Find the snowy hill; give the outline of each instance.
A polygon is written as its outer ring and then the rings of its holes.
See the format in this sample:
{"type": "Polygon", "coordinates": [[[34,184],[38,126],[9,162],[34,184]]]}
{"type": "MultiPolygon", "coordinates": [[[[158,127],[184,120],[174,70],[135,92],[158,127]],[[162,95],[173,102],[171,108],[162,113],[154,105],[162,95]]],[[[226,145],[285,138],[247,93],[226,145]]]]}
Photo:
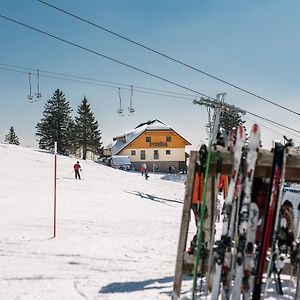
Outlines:
{"type": "Polygon", "coordinates": [[[0,192],[0,263],[1,267],[0,290],[0,299],[118,299],[169,299],[172,288],[172,283],[175,264],[184,189],[183,183],[162,179],[163,175],[151,174],[148,182],[139,174],[116,170],[88,161],[81,161],[83,180],[75,180],[73,174],[73,165],[77,159],[58,156],[57,187],[57,237],[53,239],[53,205],[54,159],[53,154],[34,149],[4,144],[0,144],[1,169],[0,192]]]}

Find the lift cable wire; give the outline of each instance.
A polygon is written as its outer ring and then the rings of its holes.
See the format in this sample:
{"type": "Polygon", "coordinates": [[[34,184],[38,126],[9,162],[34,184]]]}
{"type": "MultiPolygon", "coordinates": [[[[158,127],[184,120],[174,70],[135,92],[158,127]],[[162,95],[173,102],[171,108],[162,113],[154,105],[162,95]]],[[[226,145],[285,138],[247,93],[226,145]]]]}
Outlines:
{"type": "Polygon", "coordinates": [[[268,99],[248,90],[247,90],[227,81],[209,73],[199,69],[186,63],[154,49],[135,41],[131,39],[106,28],[76,15],[65,10],[55,6],[45,1],[37,0],[39,2],[61,12],[79,20],[109,33],[136,45],[170,60],[191,69],[200,73],[216,80],[232,87],[248,94],[269,103],[274,105],[289,112],[300,116],[300,113],[292,109],[286,107],[268,99]]]}
{"type": "MultiPolygon", "coordinates": [[[[182,99],[189,100],[189,101],[196,97],[194,96],[196,95],[190,95],[168,91],[143,87],[139,87],[135,86],[135,92],[137,93],[141,93],[147,95],[155,95],[172,98],[173,99],[182,99]],[[181,95],[186,95],[184,96],[179,96],[181,95]]],[[[96,82],[84,81],[86,80],[73,79],[69,77],[57,76],[44,74],[43,72],[45,72],[40,70],[40,77],[50,78],[68,81],[81,83],[86,84],[114,89],[118,89],[120,85],[123,85],[122,89],[125,90],[132,92],[131,91],[130,85],[126,84],[119,83],[103,84],[96,82]]],[[[8,68],[4,68],[0,67],[0,70],[10,71],[24,74],[28,74],[28,72],[8,68]]],[[[34,70],[36,73],[36,69],[31,69],[34,70]]],[[[54,72],[46,72],[48,73],[52,73],[54,72]]],[[[55,74],[59,74],[60,73],[53,73],[55,74]]],[[[97,81],[101,82],[100,80],[97,81]]],[[[28,69],[30,68],[25,68],[28,69]]]]}
{"type": "MultiPolygon", "coordinates": [[[[263,125],[260,121],[259,123],[258,121],[248,117],[248,116],[244,115],[246,116],[243,117],[254,123],[258,123],[261,127],[267,128],[266,129],[271,131],[282,137],[287,134],[286,132],[284,133],[277,131],[264,124],[263,125]]],[[[291,132],[288,133],[291,135],[292,135],[297,138],[300,139],[300,136],[291,132]]],[[[277,126],[273,124],[272,126],[276,127],[280,129],[283,129],[279,126],[277,126]]],[[[300,144],[300,140],[297,140],[298,144],[300,144]]]]}
{"type": "MultiPolygon", "coordinates": [[[[88,78],[86,77],[76,76],[70,75],[66,75],[69,77],[57,76],[42,74],[46,72],[50,74],[63,74],[61,73],[57,73],[45,71],[40,71],[40,76],[48,78],[52,78],[62,80],[87,84],[104,87],[112,89],[119,89],[121,84],[127,87],[121,89],[131,91],[126,84],[117,83],[119,86],[101,84],[96,82],[90,82],[77,79],[73,79],[68,77],[80,78],[88,78]]],[[[135,85],[135,90],[136,92],[144,94],[148,96],[152,95],[156,95],[165,97],[169,97],[173,99],[186,100],[190,101],[195,98],[193,95],[182,97],[184,96],[179,96],[173,95],[171,91],[158,90],[164,93],[155,92],[156,90],[151,88],[141,87],[140,86],[141,90],[137,90],[135,85]]],[[[272,124],[274,126],[282,129],[285,125],[269,120],[261,116],[255,114],[254,116],[272,124]]],[[[7,68],[0,67],[0,70],[10,71],[23,74],[28,74],[28,72],[7,68]]],[[[36,72],[36,69],[32,68],[18,67],[27,70],[32,70],[36,72]]],[[[284,128],[291,131],[295,131],[294,129],[284,128]]],[[[105,82],[98,80],[94,79],[92,80],[96,81],[105,82]]],[[[246,111],[250,114],[252,112],[246,111]]],[[[1,66],[5,64],[0,64],[1,66]]],[[[177,92],[172,92],[175,94],[177,92]]],[[[296,136],[298,135],[293,134],[296,136]]],[[[8,65],[11,66],[13,65],[8,65]]],[[[17,66],[12,66],[15,67],[17,66]]]]}
{"type": "Polygon", "coordinates": [[[287,126],[271,120],[266,118],[250,112],[246,110],[245,109],[246,113],[247,113],[251,115],[261,119],[269,122],[270,123],[280,126],[284,128],[295,132],[300,133],[300,131],[287,126]]]}
{"type": "Polygon", "coordinates": [[[164,78],[160,76],[150,72],[121,61],[100,53],[98,52],[70,41],[46,32],[42,30],[38,29],[34,27],[5,16],[1,14],[0,13],[0,17],[7,20],[27,28],[58,40],[73,46],[91,53],[109,60],[127,67],[145,74],[163,81],[175,86],[185,89],[189,91],[205,97],[214,99],[204,94],[190,88],[184,86],[173,81],[164,78]]]}
{"type": "MultiPolygon", "coordinates": [[[[99,85],[101,86],[101,84],[95,84],[98,83],[104,83],[109,85],[102,85],[102,86],[113,87],[113,84],[117,89],[119,86],[126,87],[128,88],[122,88],[126,90],[131,90],[131,85],[123,83],[110,81],[101,80],[89,77],[60,73],[43,70],[40,69],[40,76],[52,78],[56,78],[61,79],[77,82],[87,83],[92,84],[99,85]],[[59,75],[57,76],[50,76],[45,74],[59,75]],[[74,80],[76,79],[80,79],[81,80],[74,80]],[[87,82],[90,81],[92,82],[87,82]]],[[[161,93],[164,93],[172,95],[177,95],[185,96],[181,98],[189,99],[194,98],[197,96],[195,95],[183,93],[152,88],[134,85],[136,91],[138,89],[158,92],[157,95],[164,95],[161,93]]],[[[32,71],[36,72],[36,69],[32,68],[18,66],[14,65],[6,64],[1,64],[0,62],[0,66],[8,67],[10,68],[4,68],[0,67],[0,69],[11,71],[14,71],[27,74],[29,72],[24,72],[17,70],[13,70],[15,69],[19,69],[32,71]]]]}
{"type": "MultiPolygon", "coordinates": [[[[192,89],[172,81],[164,78],[160,76],[131,65],[110,57],[85,47],[72,42],[41,30],[26,24],[0,14],[0,17],[7,20],[40,33],[73,46],[91,53],[101,57],[105,58],[114,62],[135,70],[145,74],[163,81],[175,86],[179,87],[210,99],[217,100],[213,97],[211,97],[192,89]]],[[[289,129],[298,133],[300,133],[300,131],[297,130],[281,124],[258,115],[245,110],[245,112],[260,118],[268,121],[271,123],[279,125],[285,128],[289,129]]]]}

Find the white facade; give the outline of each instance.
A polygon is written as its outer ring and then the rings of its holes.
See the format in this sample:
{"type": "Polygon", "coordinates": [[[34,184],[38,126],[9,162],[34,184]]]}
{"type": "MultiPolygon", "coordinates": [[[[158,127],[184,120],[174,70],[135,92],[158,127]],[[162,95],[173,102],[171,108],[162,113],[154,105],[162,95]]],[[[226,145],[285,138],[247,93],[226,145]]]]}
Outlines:
{"type": "Polygon", "coordinates": [[[132,162],[142,161],[142,160],[155,162],[156,161],[185,161],[185,150],[180,148],[175,148],[165,149],[167,148],[159,149],[152,148],[148,149],[125,149],[120,152],[120,155],[125,155],[129,157],[132,162]],[[145,159],[141,159],[141,150],[145,150],[145,159]],[[158,157],[154,159],[154,150],[158,150],[158,157]],[[132,151],[135,151],[136,155],[132,155],[132,151]],[[166,154],[166,151],[170,151],[170,154],[166,154]]]}

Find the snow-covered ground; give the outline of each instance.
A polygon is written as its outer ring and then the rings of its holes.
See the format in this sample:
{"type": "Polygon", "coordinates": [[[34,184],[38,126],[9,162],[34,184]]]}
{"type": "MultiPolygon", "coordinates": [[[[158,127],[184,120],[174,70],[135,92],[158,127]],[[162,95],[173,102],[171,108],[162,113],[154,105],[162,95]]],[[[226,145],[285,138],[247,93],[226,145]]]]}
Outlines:
{"type": "Polygon", "coordinates": [[[0,186],[0,229],[0,299],[121,299],[169,299],[171,294],[183,201],[184,187],[182,180],[178,182],[162,179],[173,179],[163,175],[151,174],[147,182],[139,173],[133,173],[117,170],[88,161],[81,161],[83,180],[75,180],[73,174],[73,165],[77,159],[58,156],[57,185],[57,225],[56,238],[53,238],[53,211],[54,155],[43,151],[5,144],[0,144],[1,169],[0,186]]]}
{"type": "MultiPolygon", "coordinates": [[[[57,224],[56,237],[53,239],[53,211],[54,155],[37,149],[32,149],[0,143],[1,171],[0,184],[0,300],[26,300],[121,299],[170,299],[172,289],[184,193],[184,177],[176,175],[151,174],[147,182],[140,174],[117,170],[89,161],[81,161],[83,180],[74,180],[73,166],[77,159],[58,156],[57,189],[57,224]]],[[[190,297],[191,277],[186,276],[183,281],[182,294],[190,297]]],[[[268,299],[279,299],[271,284],[268,299]]],[[[290,279],[288,276],[283,283],[285,291],[289,290],[290,279]]],[[[194,223],[191,219],[190,236],[195,232],[194,223]]],[[[292,299],[286,295],[282,299],[292,299]]],[[[221,231],[220,222],[217,229],[221,231]]]]}

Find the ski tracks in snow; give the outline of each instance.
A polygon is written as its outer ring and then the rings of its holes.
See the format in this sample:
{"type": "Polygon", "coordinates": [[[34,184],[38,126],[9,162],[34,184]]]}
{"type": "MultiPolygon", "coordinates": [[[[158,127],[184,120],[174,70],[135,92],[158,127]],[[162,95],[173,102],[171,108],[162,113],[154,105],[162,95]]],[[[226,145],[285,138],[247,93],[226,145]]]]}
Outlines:
{"type": "Polygon", "coordinates": [[[82,291],[80,288],[81,283],[77,280],[73,283],[74,288],[78,294],[84,298],[85,299],[89,299],[82,291]]]}

